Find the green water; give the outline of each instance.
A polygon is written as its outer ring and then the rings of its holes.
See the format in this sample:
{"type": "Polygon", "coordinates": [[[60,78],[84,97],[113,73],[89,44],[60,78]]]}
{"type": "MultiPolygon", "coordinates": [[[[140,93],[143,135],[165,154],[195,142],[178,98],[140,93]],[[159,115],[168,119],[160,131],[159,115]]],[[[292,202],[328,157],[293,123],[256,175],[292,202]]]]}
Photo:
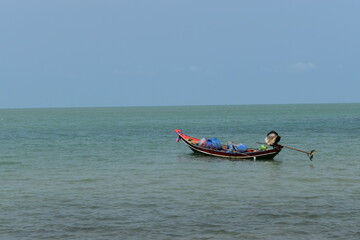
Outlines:
{"type": "Polygon", "coordinates": [[[0,239],[7,239],[287,239],[360,239],[360,159],[358,153],[360,141],[360,104],[315,104],[309,105],[198,106],[166,107],[81,108],[75,109],[0,109],[0,239]],[[230,140],[243,143],[250,147],[263,140],[268,131],[275,130],[282,136],[282,144],[305,150],[317,149],[313,162],[309,161],[306,154],[285,149],[271,162],[241,161],[237,162],[193,154],[183,143],[175,143],[177,127],[193,137],[216,137],[223,142],[230,140]]]}

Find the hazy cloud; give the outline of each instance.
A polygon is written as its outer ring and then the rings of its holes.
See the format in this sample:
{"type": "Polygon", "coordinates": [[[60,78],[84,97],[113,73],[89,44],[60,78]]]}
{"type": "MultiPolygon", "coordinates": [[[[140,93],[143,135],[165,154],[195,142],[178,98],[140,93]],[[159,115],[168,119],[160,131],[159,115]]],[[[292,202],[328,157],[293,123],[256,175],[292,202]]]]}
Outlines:
{"type": "Polygon", "coordinates": [[[311,62],[299,62],[289,65],[275,65],[269,66],[262,68],[263,71],[272,73],[287,72],[303,72],[313,70],[318,68],[318,66],[311,62]]]}
{"type": "Polygon", "coordinates": [[[306,71],[315,69],[319,68],[314,63],[308,62],[298,62],[296,63],[291,65],[291,69],[297,71],[306,71]]]}
{"type": "Polygon", "coordinates": [[[192,71],[198,71],[200,68],[198,66],[192,65],[190,67],[189,65],[189,70],[192,71]]]}

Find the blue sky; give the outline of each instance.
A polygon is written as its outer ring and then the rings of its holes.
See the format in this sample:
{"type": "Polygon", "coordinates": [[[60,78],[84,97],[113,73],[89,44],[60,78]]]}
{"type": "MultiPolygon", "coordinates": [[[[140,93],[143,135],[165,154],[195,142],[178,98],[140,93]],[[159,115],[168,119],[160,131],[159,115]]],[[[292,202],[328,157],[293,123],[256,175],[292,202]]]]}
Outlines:
{"type": "Polygon", "coordinates": [[[241,104],[336,103],[360,102],[360,13],[360,1],[352,0],[296,0],[216,0],[63,0],[59,1],[37,0],[0,0],[0,108],[133,106],[241,104]]]}

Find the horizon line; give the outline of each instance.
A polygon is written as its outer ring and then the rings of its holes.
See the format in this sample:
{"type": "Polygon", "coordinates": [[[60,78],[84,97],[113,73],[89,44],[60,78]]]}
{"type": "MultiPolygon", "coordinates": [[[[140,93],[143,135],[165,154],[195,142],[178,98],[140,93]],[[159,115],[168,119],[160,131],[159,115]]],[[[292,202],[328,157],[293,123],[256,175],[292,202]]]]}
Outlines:
{"type": "Polygon", "coordinates": [[[38,107],[0,107],[0,110],[7,110],[36,109],[70,109],[91,108],[127,108],[148,107],[201,107],[210,106],[208,107],[215,106],[246,106],[259,105],[257,106],[264,105],[317,105],[338,104],[359,104],[360,102],[330,102],[328,103],[259,103],[237,104],[201,104],[185,105],[187,104],[181,105],[139,105],[107,106],[70,106],[38,107]]]}

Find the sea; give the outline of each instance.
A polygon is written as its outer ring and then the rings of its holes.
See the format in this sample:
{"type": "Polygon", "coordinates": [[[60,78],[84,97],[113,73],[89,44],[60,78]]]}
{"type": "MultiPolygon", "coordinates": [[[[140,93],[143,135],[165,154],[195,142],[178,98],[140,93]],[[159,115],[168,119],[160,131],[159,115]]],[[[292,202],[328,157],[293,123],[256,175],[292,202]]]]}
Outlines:
{"type": "Polygon", "coordinates": [[[348,104],[240,105],[214,106],[186,106],[26,109],[0,109],[0,240],[40,239],[63,240],[147,239],[162,240],[192,239],[197,240],[217,239],[282,240],[360,239],[360,103],[348,104]],[[286,148],[272,161],[237,161],[195,154],[183,143],[175,141],[177,136],[173,129],[181,129],[185,134],[199,138],[216,137],[223,143],[230,141],[244,144],[249,147],[259,147],[258,142],[263,142],[268,132],[274,130],[282,137],[280,143],[287,146],[306,151],[317,150],[311,162],[306,153],[286,148]]]}

